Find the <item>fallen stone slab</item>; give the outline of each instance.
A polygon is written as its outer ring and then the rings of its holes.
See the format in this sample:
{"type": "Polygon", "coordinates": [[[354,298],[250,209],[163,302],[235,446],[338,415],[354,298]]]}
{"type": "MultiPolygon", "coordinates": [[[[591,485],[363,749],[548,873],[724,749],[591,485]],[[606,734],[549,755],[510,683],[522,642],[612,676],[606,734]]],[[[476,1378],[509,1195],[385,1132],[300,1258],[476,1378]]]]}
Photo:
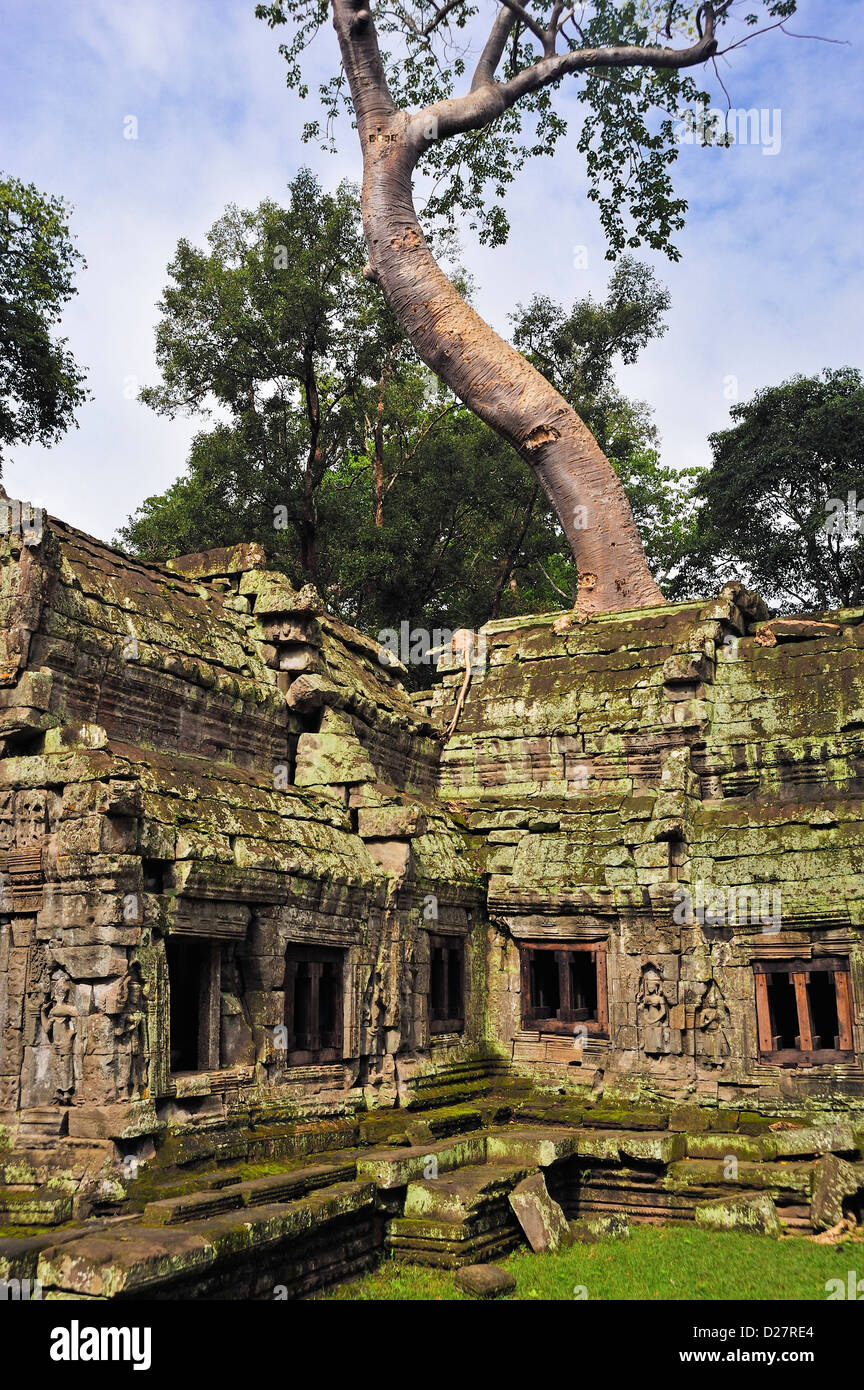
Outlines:
{"type": "Polygon", "coordinates": [[[858,1148],[856,1136],[850,1124],[831,1124],[776,1131],[762,1137],[759,1142],[767,1159],[784,1159],[817,1155],[830,1152],[846,1154],[854,1154],[858,1148]]]}
{"type": "Polygon", "coordinates": [[[526,1178],[516,1186],[509,1196],[509,1203],[534,1253],[554,1252],[569,1241],[569,1227],[561,1206],[550,1196],[542,1173],[536,1173],[526,1178]]]}
{"type": "Polygon", "coordinates": [[[810,1215],[812,1224],[816,1230],[827,1230],[836,1226],[844,1217],[843,1198],[855,1196],[864,1186],[864,1166],[856,1167],[834,1154],[825,1154],[814,1166],[814,1184],[810,1215]]]}
{"type": "Polygon", "coordinates": [[[459,1288],[477,1298],[490,1299],[512,1292],[516,1287],[516,1279],[500,1267],[492,1264],[475,1264],[464,1266],[456,1272],[455,1282],[459,1288]]]}
{"type": "Polygon", "coordinates": [[[753,1196],[729,1198],[698,1204],[695,1209],[695,1220],[697,1225],[705,1229],[746,1232],[765,1235],[776,1238],[780,1232],[779,1221],[774,1203],[766,1193],[760,1193],[753,1196]]]}

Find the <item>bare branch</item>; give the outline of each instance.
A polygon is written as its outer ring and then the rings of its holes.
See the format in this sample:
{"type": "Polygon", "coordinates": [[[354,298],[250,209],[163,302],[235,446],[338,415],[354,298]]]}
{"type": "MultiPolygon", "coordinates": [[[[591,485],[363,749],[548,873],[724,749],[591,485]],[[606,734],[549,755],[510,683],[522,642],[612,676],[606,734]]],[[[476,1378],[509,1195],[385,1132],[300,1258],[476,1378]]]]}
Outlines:
{"type": "Polygon", "coordinates": [[[536,562],[539,568],[550,585],[567,603],[568,605],[572,605],[573,601],[573,594],[568,594],[559,587],[551,577],[539,559],[536,562]]]}
{"type": "Polygon", "coordinates": [[[447,0],[447,3],[441,7],[434,6],[436,12],[434,16],[422,29],[417,32],[423,37],[428,37],[447,17],[456,7],[462,3],[462,0],[447,0]]]}
{"type": "Polygon", "coordinates": [[[546,51],[547,32],[539,22],[531,16],[517,0],[501,0],[501,3],[511,10],[521,21],[540,41],[544,46],[544,55],[546,51]]]}
{"type": "Polygon", "coordinates": [[[840,40],[821,35],[801,34],[793,33],[786,28],[784,23],[779,26],[783,33],[792,38],[814,41],[824,42],[830,44],[842,46],[852,46],[851,40],[840,40]]]}
{"type": "Polygon", "coordinates": [[[517,17],[514,11],[502,5],[497,12],[488,38],[476,67],[470,88],[471,92],[493,81],[495,72],[503,54],[511,31],[516,22],[517,17]]]}
{"type": "Polygon", "coordinates": [[[731,51],[743,45],[751,39],[758,36],[778,29],[789,37],[809,41],[817,41],[839,46],[851,46],[851,41],[837,39],[815,34],[802,34],[794,33],[787,28],[785,21],[781,20],[764,28],[752,31],[737,41],[718,51],[718,56],[722,56],[731,51]]]}
{"type": "Polygon", "coordinates": [[[727,111],[731,110],[732,105],[730,95],[721,75],[717,63],[716,54],[712,59],[712,64],[717,80],[727,99],[727,111]]]}

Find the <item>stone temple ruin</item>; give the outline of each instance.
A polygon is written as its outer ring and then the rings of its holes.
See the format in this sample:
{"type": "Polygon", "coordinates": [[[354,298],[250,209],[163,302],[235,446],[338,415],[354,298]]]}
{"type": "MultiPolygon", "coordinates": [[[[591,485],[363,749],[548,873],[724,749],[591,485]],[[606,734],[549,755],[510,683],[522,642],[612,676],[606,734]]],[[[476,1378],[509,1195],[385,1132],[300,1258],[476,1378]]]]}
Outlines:
{"type": "Polygon", "coordinates": [[[556,614],[499,620],[444,652],[434,690],[409,695],[377,644],[326,613],[314,590],[295,591],[255,544],[143,564],[51,518],[41,528],[3,537],[0,595],[0,1275],[39,1279],[52,1296],[293,1296],[368,1267],[383,1251],[451,1267],[491,1258],[523,1240],[515,1187],[538,1182],[570,1219],[609,1215],[814,1229],[860,1212],[864,1178],[864,610],[771,621],[757,597],[731,583],[717,599],[577,620],[556,614]]]}

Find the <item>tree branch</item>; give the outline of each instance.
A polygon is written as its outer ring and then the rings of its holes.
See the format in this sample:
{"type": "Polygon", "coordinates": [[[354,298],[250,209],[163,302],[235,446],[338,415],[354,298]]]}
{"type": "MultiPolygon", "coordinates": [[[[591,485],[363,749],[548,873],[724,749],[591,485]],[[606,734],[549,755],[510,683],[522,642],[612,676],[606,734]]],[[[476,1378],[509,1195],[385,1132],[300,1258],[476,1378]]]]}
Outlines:
{"type": "Polygon", "coordinates": [[[542,573],[552,588],[571,606],[573,602],[573,593],[569,595],[558,586],[548,573],[544,566],[538,559],[536,562],[542,573]]]}
{"type": "Polygon", "coordinates": [[[705,35],[687,49],[619,45],[592,49],[581,49],[541,59],[503,83],[488,83],[464,95],[434,103],[408,119],[409,138],[420,147],[429,142],[423,132],[434,126],[438,140],[481,128],[489,124],[523,97],[574,73],[600,67],[649,67],[657,69],[676,70],[701,64],[713,56],[717,48],[711,9],[705,35]]]}
{"type": "Polygon", "coordinates": [[[500,61],[517,17],[513,10],[502,5],[498,10],[489,35],[476,67],[470,88],[471,92],[493,81],[495,72],[500,61]]]}
{"type": "Polygon", "coordinates": [[[363,0],[333,0],[333,23],[337,33],[343,64],[348,82],[360,134],[371,125],[393,117],[397,109],[388,86],[372,15],[363,0]]]}
{"type": "Polygon", "coordinates": [[[546,53],[546,30],[540,22],[536,19],[516,0],[501,0],[501,4],[512,10],[516,18],[521,20],[526,29],[530,29],[543,45],[543,53],[546,53]]]}
{"type": "Polygon", "coordinates": [[[442,7],[434,7],[436,11],[434,16],[422,29],[417,32],[423,37],[429,37],[438,25],[443,22],[452,10],[462,3],[462,0],[447,0],[447,3],[442,7]]]}

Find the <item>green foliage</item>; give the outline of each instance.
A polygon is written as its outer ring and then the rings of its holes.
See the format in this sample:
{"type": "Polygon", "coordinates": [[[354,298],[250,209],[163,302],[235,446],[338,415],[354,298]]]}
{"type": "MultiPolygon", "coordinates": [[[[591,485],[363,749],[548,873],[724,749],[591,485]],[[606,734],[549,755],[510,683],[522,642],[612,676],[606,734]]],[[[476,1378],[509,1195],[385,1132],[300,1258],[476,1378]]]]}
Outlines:
{"type": "Polygon", "coordinates": [[[714,465],[702,475],[696,490],[698,505],[696,545],[687,567],[688,585],[708,591],[730,578],[741,578],[779,608],[856,606],[864,602],[864,548],[860,527],[864,530],[864,495],[858,511],[858,492],[864,472],[864,382],[858,369],[840,368],[811,377],[795,376],[776,387],[764,389],[730,411],[735,425],[710,437],[714,465]]]}
{"type": "MultiPolygon", "coordinates": [[[[280,505],[299,545],[300,565],[309,578],[317,578],[317,498],[324,477],[355,440],[371,376],[377,371],[385,350],[401,336],[361,278],[364,255],[356,193],[344,183],[335,195],[325,194],[309,170],[302,170],[291,184],[287,208],[266,200],[252,212],[230,206],[208,235],[208,253],[181,240],[169,270],[172,280],[163,296],[155,346],[163,383],[141,391],[142,400],[164,414],[227,412],[231,424],[196,439],[191,459],[197,494],[202,487],[212,512],[214,487],[221,496],[239,460],[244,460],[245,479],[234,491],[235,517],[263,514],[280,505]]],[[[182,510],[190,500],[184,491],[173,497],[182,510]]],[[[135,532],[123,533],[132,544],[142,543],[135,532]]],[[[146,504],[143,521],[153,528],[146,504]]]]}
{"type": "MultiPolygon", "coordinates": [[[[356,195],[349,185],[326,197],[308,171],[300,171],[285,209],[269,202],[250,213],[231,207],[209,233],[207,253],[181,241],[171,267],[156,338],[163,383],[141,393],[156,410],[221,414],[194,438],[185,474],[162,495],[149,498],[121,532],[121,543],[152,559],[256,539],[295,585],[316,582],[330,609],[369,633],[397,626],[476,627],[493,617],[570,606],[576,577],[569,548],[541,489],[516,453],[469,411],[420,364],[396,327],[380,293],[362,278],[363,252],[356,195]]],[[[647,267],[625,257],[611,278],[606,301],[580,300],[569,310],[539,296],[514,316],[514,339],[583,415],[622,475],[658,573],[674,570],[688,514],[679,477],[659,464],[654,427],[645,406],[626,400],[614,386],[615,360],[633,361],[650,338],[661,335],[668,296],[647,267]]]]}
{"type": "Polygon", "coordinates": [[[74,410],[87,399],[84,373],[78,368],[64,338],[53,335],[67,301],[76,293],[73,283],[75,265],[84,261],[73,243],[68,224],[68,211],[62,199],[45,195],[14,177],[0,175],[0,454],[13,443],[54,443],[74,422],[74,410]]]}
{"type": "MultiPolygon", "coordinates": [[[[568,125],[554,103],[561,83],[578,83],[583,119],[578,146],[586,158],[591,199],[597,203],[612,259],[624,249],[646,244],[677,259],[673,236],[683,226],[687,203],[675,195],[671,171],[678,154],[680,125],[688,120],[701,129],[711,100],[684,69],[664,69],[640,64],[635,57],[629,63],[593,67],[526,86],[518,101],[481,129],[430,144],[417,167],[433,179],[433,190],[425,210],[428,220],[464,218],[482,241],[495,246],[506,240],[510,228],[502,199],[529,158],[553,155],[568,125]]],[[[417,111],[466,91],[497,6],[481,6],[466,0],[440,5],[431,0],[396,0],[374,13],[389,91],[398,110],[417,111]]],[[[690,0],[593,0],[558,18],[557,53],[572,54],[603,47],[686,48],[698,40],[706,6],[690,0]]],[[[271,27],[289,30],[280,50],[286,60],[288,85],[305,97],[309,93],[303,69],[313,61],[306,52],[328,21],[328,0],[278,0],[256,4],[255,13],[271,27]]],[[[529,71],[544,58],[540,31],[551,22],[552,0],[526,0],[495,77],[503,83],[529,71]]],[[[715,5],[721,52],[727,24],[736,20],[733,41],[741,42],[741,28],[778,27],[796,11],[795,0],[750,0],[750,7],[721,0],[715,5]]],[[[307,123],[303,135],[333,149],[338,118],[351,104],[341,69],[319,85],[322,116],[307,123]]]]}

